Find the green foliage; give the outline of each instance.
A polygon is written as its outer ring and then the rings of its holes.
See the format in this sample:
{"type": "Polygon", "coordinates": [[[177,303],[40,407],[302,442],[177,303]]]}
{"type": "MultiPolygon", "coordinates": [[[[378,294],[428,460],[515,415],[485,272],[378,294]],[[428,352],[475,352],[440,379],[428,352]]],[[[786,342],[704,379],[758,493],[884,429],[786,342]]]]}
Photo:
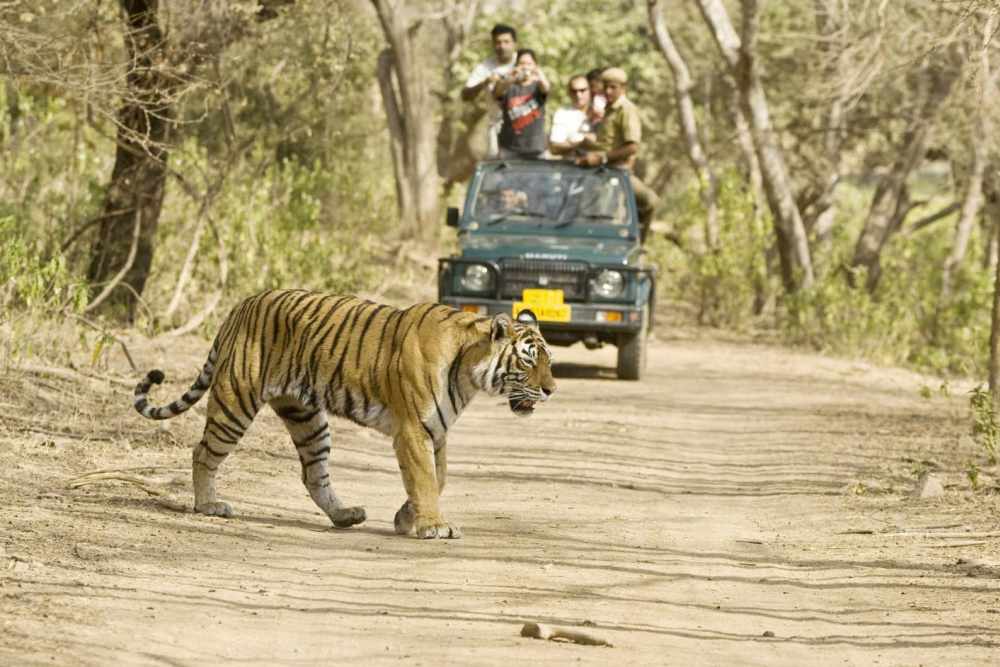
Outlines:
{"type": "Polygon", "coordinates": [[[87,286],[70,268],[65,256],[47,254],[13,215],[0,216],[0,366],[10,359],[38,350],[59,351],[58,335],[51,323],[66,314],[80,313],[87,302],[87,286]],[[40,327],[39,322],[49,322],[40,327]]]}
{"type": "Polygon", "coordinates": [[[223,202],[231,223],[227,246],[240,249],[231,274],[231,283],[248,292],[274,287],[296,285],[341,292],[365,288],[378,273],[370,258],[376,231],[387,231],[385,222],[395,213],[392,201],[370,197],[361,188],[354,191],[350,218],[335,221],[324,215],[324,196],[337,189],[340,180],[337,173],[318,164],[306,165],[288,162],[270,167],[258,182],[240,181],[232,188],[223,202]]]}
{"type": "Polygon", "coordinates": [[[713,251],[704,251],[706,214],[698,182],[692,182],[687,189],[668,199],[661,208],[669,212],[669,221],[673,231],[684,240],[684,250],[671,246],[661,246],[653,255],[659,266],[674,278],[667,283],[672,299],[687,300],[697,310],[699,323],[722,327],[738,328],[748,325],[752,317],[755,302],[768,287],[765,253],[772,232],[770,218],[755,218],[753,201],[738,173],[731,171],[723,175],[719,184],[719,219],[721,246],[713,251]]]}
{"type": "MultiPolygon", "coordinates": [[[[891,290],[892,285],[875,297],[862,288],[850,288],[843,273],[834,272],[823,276],[812,290],[804,290],[785,298],[783,309],[778,313],[778,324],[785,338],[794,343],[833,353],[856,355],[886,363],[911,357],[914,332],[912,301],[891,290]]],[[[863,285],[864,275],[857,278],[863,285]]]]}
{"type": "MultiPolygon", "coordinates": [[[[831,240],[812,244],[817,280],[814,288],[775,299],[768,297],[783,292],[776,276],[777,266],[767,267],[764,262],[774,238],[770,218],[765,213],[755,225],[753,201],[739,173],[729,170],[720,179],[719,199],[721,244],[717,252],[697,252],[704,244],[705,213],[697,181],[690,181],[685,189],[667,196],[659,214],[684,241],[684,250],[657,239],[648,246],[650,257],[661,269],[661,287],[671,299],[688,304],[701,323],[733,330],[769,328],[778,340],[833,354],[862,357],[883,364],[905,364],[930,372],[968,376],[984,372],[987,359],[993,277],[971,256],[955,274],[951,299],[941,301],[941,267],[950,249],[952,226],[944,223],[910,236],[894,236],[883,251],[881,280],[874,293],[848,285],[847,269],[872,191],[847,183],[841,185],[837,220],[831,240]],[[753,310],[766,302],[769,306],[756,318],[753,310]]],[[[859,271],[853,282],[863,285],[866,277],[859,271]]],[[[978,232],[969,246],[977,247],[978,232]]]]}
{"type": "Polygon", "coordinates": [[[979,489],[979,481],[980,467],[973,461],[968,461],[966,468],[966,475],[969,480],[971,488],[975,491],[979,489]]]}
{"type": "Polygon", "coordinates": [[[38,312],[43,311],[61,311],[66,308],[79,313],[86,304],[86,285],[69,270],[65,257],[61,255],[47,256],[27,240],[26,236],[18,226],[13,216],[0,217],[0,314],[9,313],[16,309],[38,312]]]}
{"type": "MultiPolygon", "coordinates": [[[[228,267],[226,294],[230,302],[267,288],[300,287],[348,293],[371,288],[384,274],[377,256],[384,248],[383,238],[393,235],[396,203],[381,192],[386,182],[359,173],[358,165],[348,161],[304,164],[293,159],[272,163],[260,149],[247,160],[236,165],[206,213],[222,236],[228,267]]],[[[197,206],[176,190],[166,200],[159,233],[160,239],[146,298],[161,309],[171,298],[178,272],[192,239],[192,231],[197,223],[197,206]]],[[[201,258],[194,271],[194,282],[205,286],[202,291],[215,289],[221,272],[215,235],[206,233],[201,242],[201,258]]],[[[174,164],[192,171],[210,169],[208,156],[193,141],[187,143],[174,164]]],[[[194,293],[174,322],[162,325],[181,324],[204,298],[194,293]]],[[[216,317],[224,315],[224,309],[217,312],[216,317]]]]}
{"type": "Polygon", "coordinates": [[[1000,424],[998,424],[996,411],[990,391],[980,385],[970,391],[970,403],[973,415],[973,424],[972,433],[977,442],[985,449],[990,464],[996,464],[998,455],[998,443],[1000,443],[1000,424]]]}
{"type": "MultiPolygon", "coordinates": [[[[881,254],[881,277],[874,293],[847,285],[847,268],[870,196],[869,190],[844,184],[838,223],[826,254],[816,253],[819,269],[816,288],[786,297],[777,313],[776,323],[786,340],[836,354],[861,356],[883,364],[903,363],[934,373],[972,375],[983,372],[987,360],[992,288],[990,273],[979,267],[975,257],[968,257],[963,267],[955,274],[951,298],[941,300],[941,268],[950,249],[952,225],[944,223],[911,236],[893,236],[881,254]]],[[[855,269],[854,284],[864,285],[866,275],[855,269]]],[[[975,235],[969,247],[975,247],[979,235],[975,235]]]]}
{"type": "MultiPolygon", "coordinates": [[[[330,5],[326,0],[305,0],[231,44],[216,67],[203,67],[195,84],[176,103],[177,126],[169,150],[168,174],[151,272],[144,291],[139,324],[154,330],[181,325],[200,310],[218,288],[221,269],[219,236],[229,276],[215,318],[224,315],[226,305],[262,288],[299,286],[340,291],[367,290],[381,277],[380,258],[394,235],[396,215],[384,117],[367,111],[372,106],[375,59],[381,45],[378,26],[362,12],[330,5]],[[169,321],[162,318],[198,229],[205,228],[196,245],[192,274],[169,321]]],[[[82,283],[115,154],[115,127],[108,117],[80,103],[81,92],[71,86],[0,82],[0,243],[0,307],[24,314],[36,307],[81,306],[87,294],[82,283]]],[[[121,73],[120,16],[112,10],[101,28],[117,37],[101,55],[121,73]]],[[[116,89],[106,101],[116,107],[116,89]]]]}

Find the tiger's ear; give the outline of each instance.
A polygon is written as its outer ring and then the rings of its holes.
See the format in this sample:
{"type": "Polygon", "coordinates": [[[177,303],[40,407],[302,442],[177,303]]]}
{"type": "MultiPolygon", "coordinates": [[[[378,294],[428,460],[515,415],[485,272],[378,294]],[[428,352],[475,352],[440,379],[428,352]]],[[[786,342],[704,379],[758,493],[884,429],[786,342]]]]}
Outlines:
{"type": "Polygon", "coordinates": [[[512,337],[514,332],[514,323],[511,317],[505,313],[500,313],[493,317],[491,325],[491,341],[495,342],[501,340],[512,337]]]}
{"type": "Polygon", "coordinates": [[[537,317],[533,311],[529,309],[523,309],[518,312],[516,319],[517,322],[528,326],[537,331],[539,330],[538,321],[537,317]]]}

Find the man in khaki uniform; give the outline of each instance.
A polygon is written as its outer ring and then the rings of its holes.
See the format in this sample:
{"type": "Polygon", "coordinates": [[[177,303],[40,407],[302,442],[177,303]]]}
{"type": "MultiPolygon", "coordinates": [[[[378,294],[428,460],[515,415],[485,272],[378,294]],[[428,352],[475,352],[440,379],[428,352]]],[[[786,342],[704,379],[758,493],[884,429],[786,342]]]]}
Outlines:
{"type": "Polygon", "coordinates": [[[641,121],[637,107],[625,96],[627,77],[622,69],[614,67],[604,71],[602,76],[607,104],[603,121],[594,133],[587,135],[582,145],[587,152],[576,161],[579,166],[598,166],[604,164],[623,168],[629,172],[631,184],[635,195],[639,216],[641,241],[645,241],[655,208],[659,203],[659,197],[632,172],[641,139],[641,121]]]}

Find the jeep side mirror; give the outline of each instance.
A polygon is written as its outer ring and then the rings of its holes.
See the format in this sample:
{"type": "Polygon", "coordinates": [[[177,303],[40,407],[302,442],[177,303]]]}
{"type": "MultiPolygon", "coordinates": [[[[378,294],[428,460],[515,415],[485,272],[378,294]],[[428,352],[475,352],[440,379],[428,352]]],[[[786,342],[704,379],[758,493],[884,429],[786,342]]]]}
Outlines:
{"type": "Polygon", "coordinates": [[[446,215],[446,225],[450,227],[459,227],[459,212],[458,208],[454,207],[448,207],[446,215]]]}

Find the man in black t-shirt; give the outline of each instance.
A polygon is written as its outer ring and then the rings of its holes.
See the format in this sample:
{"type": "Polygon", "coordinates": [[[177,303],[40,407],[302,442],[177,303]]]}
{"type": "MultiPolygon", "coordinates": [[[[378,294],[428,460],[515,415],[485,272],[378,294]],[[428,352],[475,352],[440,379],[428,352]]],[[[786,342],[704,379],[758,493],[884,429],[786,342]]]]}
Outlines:
{"type": "Polygon", "coordinates": [[[534,52],[530,48],[518,51],[515,68],[508,77],[499,82],[494,91],[503,113],[503,122],[499,136],[500,158],[537,158],[545,151],[545,104],[550,87],[549,82],[538,67],[534,52]]]}

